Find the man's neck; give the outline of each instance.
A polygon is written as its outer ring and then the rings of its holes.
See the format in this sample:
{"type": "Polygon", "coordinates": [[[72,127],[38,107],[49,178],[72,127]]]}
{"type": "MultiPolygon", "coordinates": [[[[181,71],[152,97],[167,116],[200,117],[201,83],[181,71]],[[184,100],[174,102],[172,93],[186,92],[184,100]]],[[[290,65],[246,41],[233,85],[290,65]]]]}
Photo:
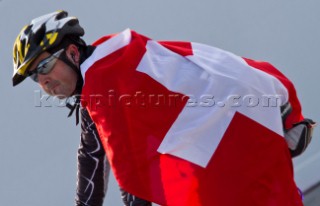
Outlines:
{"type": "Polygon", "coordinates": [[[80,49],[80,65],[92,54],[96,47],[91,45],[89,45],[87,46],[82,49],[80,49]]]}

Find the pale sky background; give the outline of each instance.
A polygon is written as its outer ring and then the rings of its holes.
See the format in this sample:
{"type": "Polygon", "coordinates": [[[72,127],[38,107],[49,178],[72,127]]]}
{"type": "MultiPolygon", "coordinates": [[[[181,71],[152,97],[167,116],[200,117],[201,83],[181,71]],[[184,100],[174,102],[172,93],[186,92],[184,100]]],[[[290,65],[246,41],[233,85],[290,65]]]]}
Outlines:
{"type": "MultiPolygon", "coordinates": [[[[303,108],[304,115],[315,120],[320,120],[319,105],[320,99],[319,84],[320,70],[319,66],[320,36],[320,0],[303,0],[204,0],[200,1],[180,0],[139,0],[133,1],[115,0],[94,0],[90,1],[78,0],[55,1],[33,0],[0,0],[0,57],[1,61],[0,88],[2,95],[0,106],[1,113],[0,120],[1,129],[0,144],[0,206],[39,206],[74,205],[74,200],[76,184],[76,155],[79,142],[80,126],[76,127],[74,118],[67,119],[68,109],[56,107],[36,107],[36,98],[39,91],[38,86],[28,79],[16,88],[12,87],[11,79],[12,75],[12,47],[15,39],[22,27],[27,24],[35,17],[60,9],[67,10],[70,15],[78,17],[86,32],[84,38],[89,44],[103,35],[120,32],[129,27],[155,40],[181,40],[198,42],[207,44],[227,50],[241,56],[271,62],[294,82],[303,108]]],[[[320,180],[320,133],[318,128],[315,133],[310,147],[302,156],[294,160],[296,182],[303,191],[320,180]]],[[[121,206],[120,196],[115,180],[111,177],[107,199],[104,205],[121,206]]]]}

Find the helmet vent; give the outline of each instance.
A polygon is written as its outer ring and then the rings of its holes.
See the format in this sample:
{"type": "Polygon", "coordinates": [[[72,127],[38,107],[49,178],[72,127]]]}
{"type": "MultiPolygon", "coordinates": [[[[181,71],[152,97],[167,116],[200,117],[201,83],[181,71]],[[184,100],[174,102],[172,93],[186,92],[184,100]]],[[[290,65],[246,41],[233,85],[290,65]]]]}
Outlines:
{"type": "Polygon", "coordinates": [[[59,13],[58,13],[55,19],[58,20],[62,19],[63,18],[67,17],[67,13],[65,12],[61,12],[59,13]]]}
{"type": "Polygon", "coordinates": [[[24,30],[24,34],[27,35],[29,34],[31,29],[33,26],[32,24],[30,25],[24,30]]]}
{"type": "Polygon", "coordinates": [[[21,51],[21,54],[25,55],[25,51],[26,39],[24,39],[21,41],[21,45],[24,45],[20,47],[21,51]]]}
{"type": "Polygon", "coordinates": [[[34,33],[34,37],[33,38],[35,45],[38,45],[39,46],[41,41],[44,40],[45,32],[46,28],[45,30],[45,25],[42,25],[36,33],[34,33]]]}
{"type": "Polygon", "coordinates": [[[72,27],[78,24],[78,20],[76,19],[72,19],[74,20],[70,20],[68,23],[68,25],[72,27]]]}

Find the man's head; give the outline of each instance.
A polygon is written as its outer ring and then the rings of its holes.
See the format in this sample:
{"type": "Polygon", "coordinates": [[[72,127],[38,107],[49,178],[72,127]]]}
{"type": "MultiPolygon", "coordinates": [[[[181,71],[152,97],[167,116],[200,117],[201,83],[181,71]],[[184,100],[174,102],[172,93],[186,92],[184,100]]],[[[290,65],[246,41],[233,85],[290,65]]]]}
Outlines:
{"type": "Polygon", "coordinates": [[[27,72],[28,76],[40,85],[43,90],[47,93],[52,96],[56,96],[60,98],[69,97],[74,93],[78,79],[78,73],[74,70],[79,68],[79,62],[80,54],[78,49],[76,45],[71,44],[65,48],[61,48],[57,51],[53,53],[45,52],[41,53],[31,64],[27,72]],[[69,65],[64,61],[70,61],[69,65]]]}
{"type": "Polygon", "coordinates": [[[58,11],[33,19],[30,24],[24,27],[18,36],[14,44],[13,53],[14,70],[13,77],[13,84],[14,86],[20,83],[28,76],[39,83],[42,88],[50,95],[68,96],[72,95],[76,87],[79,76],[79,60],[80,58],[79,45],[84,45],[83,41],[79,38],[84,35],[84,30],[79,24],[78,19],[74,17],[69,17],[66,11],[58,11]]]}

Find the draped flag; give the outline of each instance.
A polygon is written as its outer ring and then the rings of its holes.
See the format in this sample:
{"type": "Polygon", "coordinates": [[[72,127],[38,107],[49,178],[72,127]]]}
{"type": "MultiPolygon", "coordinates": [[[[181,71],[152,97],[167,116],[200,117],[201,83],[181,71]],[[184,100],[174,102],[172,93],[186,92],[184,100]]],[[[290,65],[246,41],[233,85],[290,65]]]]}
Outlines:
{"type": "Polygon", "coordinates": [[[285,127],[290,128],[293,123],[303,119],[299,102],[292,84],[286,77],[270,64],[243,58],[222,50],[202,44],[187,42],[161,42],[152,40],[131,30],[127,29],[121,33],[104,37],[93,44],[97,47],[92,55],[80,66],[84,79],[84,85],[82,93],[82,105],[87,108],[98,129],[101,140],[105,149],[117,181],[123,189],[139,197],[161,205],[176,206],[224,206],[247,205],[268,206],[274,205],[289,206],[301,206],[302,202],[294,181],[292,163],[288,148],[283,136],[283,124],[279,107],[289,102],[293,108],[285,123],[285,127]]]}

